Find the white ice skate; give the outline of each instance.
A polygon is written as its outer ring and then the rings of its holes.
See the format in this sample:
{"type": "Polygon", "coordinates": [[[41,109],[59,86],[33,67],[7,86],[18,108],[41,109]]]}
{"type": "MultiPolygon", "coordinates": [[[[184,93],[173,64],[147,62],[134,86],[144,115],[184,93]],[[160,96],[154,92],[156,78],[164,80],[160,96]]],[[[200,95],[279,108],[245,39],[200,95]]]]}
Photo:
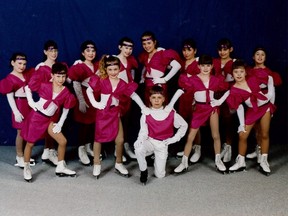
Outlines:
{"type": "Polygon", "coordinates": [[[221,159],[221,158],[220,154],[216,154],[215,159],[215,166],[217,170],[218,171],[222,173],[223,174],[225,174],[226,168],[221,159]]]}
{"type": "Polygon", "coordinates": [[[122,176],[125,177],[129,177],[129,175],[128,170],[124,167],[123,163],[115,163],[115,169],[116,173],[117,173],[122,176]]]}
{"type": "MultiPolygon", "coordinates": [[[[127,160],[125,156],[123,154],[122,157],[122,161],[123,163],[127,162],[127,160]]],[[[116,150],[115,148],[114,155],[116,158],[116,150]]]]}
{"type": "Polygon", "coordinates": [[[24,168],[23,170],[24,180],[28,182],[32,182],[32,171],[30,167],[30,163],[26,162],[24,162],[24,168]]]}
{"type": "Polygon", "coordinates": [[[183,154],[182,160],[178,167],[174,169],[174,173],[177,174],[183,173],[187,171],[188,169],[188,157],[184,155],[183,154]]]}
{"type": "Polygon", "coordinates": [[[74,177],[76,176],[76,172],[71,170],[66,167],[66,164],[64,160],[60,160],[62,161],[59,161],[55,171],[56,175],[60,177],[65,177],[67,176],[74,177]]]}
{"type": "Polygon", "coordinates": [[[195,145],[193,146],[194,152],[192,156],[191,155],[190,162],[193,163],[197,163],[199,160],[201,156],[201,145],[195,145]]]}
{"type": "Polygon", "coordinates": [[[90,165],[90,160],[87,154],[87,153],[86,149],[84,145],[80,146],[78,148],[78,154],[80,161],[83,165],[88,166],[90,165]]]}
{"type": "Polygon", "coordinates": [[[101,165],[94,165],[93,172],[93,176],[97,177],[95,178],[98,179],[101,172],[101,165]]]}
{"type": "Polygon", "coordinates": [[[85,149],[87,153],[88,156],[94,157],[94,153],[91,147],[91,143],[87,143],[86,145],[85,143],[85,149]]]}
{"type": "Polygon", "coordinates": [[[241,155],[238,155],[236,159],[236,163],[232,166],[229,168],[229,172],[232,172],[245,171],[246,169],[245,157],[241,155]]]}
{"type": "Polygon", "coordinates": [[[129,143],[125,142],[124,144],[124,148],[125,152],[127,155],[127,157],[128,155],[130,159],[136,159],[136,156],[132,151],[129,145],[129,143]]]}
{"type": "MultiPolygon", "coordinates": [[[[15,162],[14,166],[22,168],[24,168],[24,157],[18,156],[16,154],[16,164],[15,162]]],[[[32,158],[30,158],[30,166],[35,166],[36,164],[35,160],[32,158]]]]}
{"type": "Polygon", "coordinates": [[[260,169],[260,173],[261,171],[264,175],[269,176],[271,172],[270,167],[268,161],[268,155],[266,154],[262,154],[261,156],[260,169]]]}
{"type": "Polygon", "coordinates": [[[220,154],[221,156],[222,159],[223,157],[223,162],[226,163],[231,161],[232,151],[231,145],[229,145],[225,143],[224,142],[224,146],[220,154]]]}

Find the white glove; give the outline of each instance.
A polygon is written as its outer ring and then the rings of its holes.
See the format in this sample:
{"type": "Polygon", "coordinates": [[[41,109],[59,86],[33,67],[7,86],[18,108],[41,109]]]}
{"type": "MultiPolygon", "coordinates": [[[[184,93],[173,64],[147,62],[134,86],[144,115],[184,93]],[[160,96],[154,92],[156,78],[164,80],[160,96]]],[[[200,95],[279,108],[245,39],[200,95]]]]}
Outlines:
{"type": "Polygon", "coordinates": [[[137,93],[133,92],[130,97],[131,99],[135,101],[140,108],[141,110],[146,107],[145,105],[137,93]]]}
{"type": "Polygon", "coordinates": [[[169,138],[163,141],[163,143],[167,146],[171,144],[173,144],[177,142],[174,137],[170,138],[169,138]]]}
{"type": "Polygon", "coordinates": [[[62,129],[62,127],[64,123],[64,122],[67,117],[69,110],[70,109],[63,108],[62,114],[59,121],[57,122],[59,123],[54,123],[53,126],[54,126],[52,130],[54,134],[55,133],[60,133],[62,129]]]}
{"type": "Polygon", "coordinates": [[[35,111],[37,111],[37,106],[33,99],[31,90],[30,89],[27,84],[25,87],[24,87],[28,103],[29,106],[35,111]]]}
{"type": "Polygon", "coordinates": [[[94,108],[102,110],[103,109],[106,107],[108,99],[109,99],[110,95],[101,94],[101,101],[99,102],[96,101],[94,96],[93,93],[93,89],[89,86],[86,91],[88,98],[90,102],[94,108]]]}
{"type": "Polygon", "coordinates": [[[79,102],[79,109],[82,113],[86,113],[87,109],[88,107],[89,109],[89,107],[86,102],[84,98],[82,90],[81,83],[77,81],[73,81],[73,87],[77,98],[79,102]]]}
{"type": "Polygon", "coordinates": [[[268,76],[268,91],[266,95],[265,96],[267,97],[268,101],[272,101],[270,102],[274,104],[275,100],[275,90],[273,78],[270,76],[268,76]]]}
{"type": "Polygon", "coordinates": [[[143,141],[141,140],[139,140],[137,139],[134,144],[134,148],[138,148],[142,146],[143,145],[143,141]]]}
{"type": "Polygon", "coordinates": [[[166,82],[165,78],[155,77],[157,78],[155,78],[151,81],[153,81],[153,84],[165,84],[166,82]]]}
{"type": "Polygon", "coordinates": [[[244,108],[242,104],[241,103],[237,109],[237,113],[240,125],[238,128],[238,132],[237,130],[238,133],[242,131],[242,132],[246,132],[245,127],[245,117],[244,108]]]}
{"type": "Polygon", "coordinates": [[[210,104],[212,107],[219,106],[225,101],[228,96],[229,96],[230,90],[229,90],[227,91],[226,91],[224,95],[219,99],[218,100],[214,99],[215,100],[210,101],[210,104]]]}
{"type": "Polygon", "coordinates": [[[182,89],[178,89],[173,96],[169,103],[164,109],[166,111],[171,112],[175,104],[179,98],[184,92],[182,89]]]}
{"type": "Polygon", "coordinates": [[[170,62],[170,66],[171,68],[167,75],[164,77],[165,81],[166,82],[167,82],[180,70],[181,66],[181,65],[178,61],[174,60],[170,62]]]}
{"type": "Polygon", "coordinates": [[[245,129],[245,125],[239,125],[238,128],[238,132],[237,130],[238,133],[242,132],[246,133],[247,131],[245,129]]]}
{"type": "Polygon", "coordinates": [[[24,118],[23,116],[18,109],[14,98],[14,92],[9,93],[7,95],[7,99],[10,106],[14,115],[15,119],[16,122],[21,123],[24,118]]]}

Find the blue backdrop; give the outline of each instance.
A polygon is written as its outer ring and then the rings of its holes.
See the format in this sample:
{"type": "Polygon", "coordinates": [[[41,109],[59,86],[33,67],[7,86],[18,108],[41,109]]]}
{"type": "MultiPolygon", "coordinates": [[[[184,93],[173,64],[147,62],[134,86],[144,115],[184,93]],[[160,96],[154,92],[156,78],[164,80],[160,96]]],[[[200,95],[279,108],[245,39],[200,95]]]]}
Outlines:
{"type": "MultiPolygon", "coordinates": [[[[198,47],[198,54],[207,53],[213,56],[217,56],[216,41],[224,36],[230,38],[234,46],[233,57],[245,59],[247,63],[252,63],[252,52],[254,47],[259,44],[265,46],[268,52],[267,66],[273,70],[279,72],[283,79],[283,85],[277,89],[276,103],[278,110],[274,117],[271,130],[275,139],[281,141],[281,132],[287,141],[287,57],[287,19],[287,2],[283,0],[214,0],[180,0],[176,1],[138,0],[110,0],[106,1],[90,0],[42,0],[38,1],[30,0],[0,0],[0,79],[4,78],[10,71],[9,64],[9,58],[14,51],[22,51],[28,55],[28,67],[35,67],[43,58],[43,43],[49,39],[55,40],[59,47],[59,61],[64,61],[71,65],[79,56],[79,47],[82,41],[89,39],[95,40],[98,49],[97,54],[99,58],[104,54],[117,54],[117,44],[119,39],[124,36],[128,36],[135,40],[134,54],[137,56],[142,49],[140,39],[141,34],[146,30],[154,31],[160,44],[163,48],[172,48],[180,52],[181,41],[188,36],[196,40],[198,47]]],[[[0,96],[0,119],[1,123],[0,140],[0,145],[14,145],[15,130],[11,128],[10,116],[11,112],[5,96],[0,96]]]]}

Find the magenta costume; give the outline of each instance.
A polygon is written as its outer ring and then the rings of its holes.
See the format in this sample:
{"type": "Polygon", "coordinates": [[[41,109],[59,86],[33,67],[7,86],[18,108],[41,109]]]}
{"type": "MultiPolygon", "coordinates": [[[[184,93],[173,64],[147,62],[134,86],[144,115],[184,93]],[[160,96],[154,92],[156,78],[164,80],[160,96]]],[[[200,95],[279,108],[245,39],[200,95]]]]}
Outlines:
{"type": "MultiPolygon", "coordinates": [[[[23,74],[25,81],[22,80],[16,76],[10,73],[5,78],[0,81],[0,93],[2,94],[6,94],[20,90],[22,88],[21,92],[25,92],[24,87],[26,86],[34,72],[34,68],[27,70],[24,71],[23,74]]],[[[28,104],[27,98],[23,96],[24,97],[18,97],[14,95],[14,97],[16,105],[18,109],[23,116],[25,121],[27,117],[31,110],[30,106],[28,104]]],[[[15,121],[15,117],[12,111],[12,127],[16,129],[22,129],[24,125],[24,120],[20,123],[15,121]]]]}
{"type": "Polygon", "coordinates": [[[264,100],[268,99],[261,93],[261,90],[259,86],[259,80],[254,77],[248,77],[247,79],[247,83],[251,91],[251,92],[232,86],[230,89],[230,93],[226,100],[226,101],[230,108],[231,109],[237,110],[240,104],[244,103],[247,99],[250,99],[252,106],[253,107],[247,107],[247,109],[245,113],[245,123],[246,125],[250,125],[254,123],[258,120],[266,113],[269,108],[272,115],[275,112],[276,108],[271,102],[267,102],[267,103],[261,106],[257,106],[257,99],[264,100]]]}
{"type": "MultiPolygon", "coordinates": [[[[146,70],[144,74],[145,82],[145,88],[146,86],[145,93],[145,101],[146,105],[149,100],[149,91],[154,84],[151,78],[145,75],[150,74],[153,69],[159,71],[163,72],[163,75],[159,77],[164,76],[168,66],[172,60],[177,60],[175,61],[181,62],[180,57],[177,52],[171,49],[167,49],[169,50],[160,50],[155,53],[149,61],[148,57],[149,59],[149,54],[145,51],[140,54],[138,59],[140,63],[144,65],[146,70]]],[[[166,99],[167,97],[167,84],[162,84],[161,85],[164,89],[166,99]]]]}
{"type": "Polygon", "coordinates": [[[43,106],[44,109],[48,107],[52,102],[57,105],[57,109],[56,113],[52,116],[47,116],[39,111],[32,110],[28,116],[28,117],[21,132],[21,135],[26,142],[34,143],[39,140],[44,138],[47,134],[47,129],[51,121],[56,123],[60,119],[55,119],[55,116],[59,116],[60,108],[65,107],[63,108],[69,109],[76,105],[76,99],[74,95],[65,87],[54,99],[52,99],[53,95],[53,88],[52,83],[37,83],[39,84],[34,86],[28,85],[32,91],[37,91],[40,97],[48,101],[43,106]]]}
{"type": "MultiPolygon", "coordinates": [[[[179,99],[179,113],[183,118],[187,120],[191,118],[192,111],[193,95],[191,92],[185,92],[179,99]]],[[[179,78],[178,80],[178,84],[180,88],[184,88],[183,79],[185,80],[185,77],[189,76],[187,75],[193,76],[197,75],[200,71],[198,67],[198,61],[194,60],[191,64],[190,63],[186,69],[185,70],[185,61],[183,66],[183,64],[182,63],[182,68],[183,72],[181,73],[179,78]]]]}
{"type": "Polygon", "coordinates": [[[148,136],[154,139],[162,141],[171,137],[173,137],[174,133],[174,117],[175,111],[171,111],[167,118],[166,118],[163,120],[155,120],[152,116],[151,114],[146,116],[146,122],[148,126],[148,136]]]}
{"type": "MultiPolygon", "coordinates": [[[[133,78],[131,72],[133,69],[137,69],[138,67],[138,63],[134,56],[128,56],[127,59],[127,63],[126,68],[120,60],[120,71],[118,77],[122,79],[122,77],[127,77],[128,79],[128,83],[133,82],[133,78]],[[124,73],[126,74],[123,74],[124,73]]],[[[125,115],[130,108],[131,106],[131,99],[129,96],[123,95],[120,100],[120,104],[119,104],[121,112],[121,116],[125,115]]],[[[125,82],[127,81],[123,79],[125,82]]]]}
{"type": "MultiPolygon", "coordinates": [[[[86,103],[89,107],[86,108],[86,113],[81,112],[79,109],[79,102],[77,99],[77,104],[74,108],[73,117],[75,121],[81,123],[86,124],[90,124],[95,123],[95,118],[96,110],[92,105],[89,100],[87,95],[86,90],[88,87],[81,84],[82,92],[86,103]]],[[[77,81],[81,83],[85,80],[90,79],[88,78],[94,75],[95,75],[97,70],[98,70],[98,62],[94,63],[94,71],[93,71],[84,63],[79,63],[71,66],[68,72],[68,77],[73,81],[77,81]]],[[[95,95],[95,99],[99,97],[95,95]]]]}
{"type": "Polygon", "coordinates": [[[187,76],[183,78],[183,88],[188,92],[194,94],[199,91],[204,91],[206,92],[205,101],[207,102],[197,102],[196,100],[195,109],[193,112],[190,127],[195,129],[200,127],[204,125],[209,118],[212,113],[217,112],[219,113],[219,107],[212,107],[210,104],[211,100],[209,95],[209,91],[215,92],[219,91],[223,91],[228,89],[228,83],[224,81],[224,77],[222,76],[217,77],[212,75],[210,75],[209,85],[207,89],[201,80],[197,75],[189,78],[187,76]]]}
{"type": "Polygon", "coordinates": [[[266,85],[268,84],[268,76],[271,76],[273,78],[274,86],[280,86],[282,84],[282,80],[280,75],[276,72],[271,71],[269,68],[265,67],[266,68],[248,68],[247,72],[248,76],[253,76],[258,77],[256,78],[260,81],[260,85],[262,83],[266,85]]]}
{"type": "Polygon", "coordinates": [[[112,97],[114,97],[119,100],[120,100],[123,95],[130,96],[138,88],[137,84],[133,82],[127,83],[121,79],[120,79],[118,84],[115,90],[113,92],[111,83],[108,77],[102,80],[99,76],[95,75],[90,78],[89,84],[93,91],[100,94],[108,94],[110,95],[105,108],[101,110],[96,109],[96,114],[95,137],[95,141],[101,143],[106,142],[110,142],[116,139],[119,129],[120,106],[111,106],[112,101],[112,97]]]}

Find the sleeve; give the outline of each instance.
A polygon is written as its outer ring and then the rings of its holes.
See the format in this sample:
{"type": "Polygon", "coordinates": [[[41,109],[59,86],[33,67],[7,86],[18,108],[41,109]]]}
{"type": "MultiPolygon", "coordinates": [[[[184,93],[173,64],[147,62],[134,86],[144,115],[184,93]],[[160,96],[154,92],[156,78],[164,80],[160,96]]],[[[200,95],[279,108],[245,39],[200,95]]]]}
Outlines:
{"type": "Polygon", "coordinates": [[[96,75],[92,75],[90,78],[88,83],[91,88],[92,88],[94,92],[99,92],[101,89],[100,81],[100,77],[96,75]]]}
{"type": "Polygon", "coordinates": [[[3,94],[7,94],[14,91],[13,87],[13,83],[11,79],[10,81],[9,74],[8,76],[1,80],[0,83],[0,93],[3,94]]]}
{"type": "Polygon", "coordinates": [[[184,137],[188,128],[188,125],[186,121],[176,112],[175,111],[174,118],[174,127],[177,128],[177,131],[173,137],[174,140],[175,138],[175,142],[179,141],[182,137],[184,137]]]}
{"type": "Polygon", "coordinates": [[[242,103],[242,97],[234,91],[234,90],[233,86],[230,90],[230,93],[226,100],[227,103],[230,109],[235,110],[237,110],[238,106],[242,103]]]}
{"type": "Polygon", "coordinates": [[[138,84],[134,82],[130,82],[129,84],[128,82],[124,91],[124,93],[125,95],[130,97],[136,90],[138,88],[138,84]]]}
{"type": "Polygon", "coordinates": [[[71,93],[69,92],[65,100],[64,104],[64,108],[69,109],[73,108],[76,104],[76,100],[75,96],[71,93]]]}
{"type": "Polygon", "coordinates": [[[146,121],[146,115],[142,115],[140,119],[140,129],[138,134],[137,141],[142,142],[143,142],[148,139],[148,127],[146,121]]]}
{"type": "Polygon", "coordinates": [[[272,76],[274,82],[274,86],[278,86],[282,85],[282,79],[279,73],[269,70],[269,75],[272,76]]]}

